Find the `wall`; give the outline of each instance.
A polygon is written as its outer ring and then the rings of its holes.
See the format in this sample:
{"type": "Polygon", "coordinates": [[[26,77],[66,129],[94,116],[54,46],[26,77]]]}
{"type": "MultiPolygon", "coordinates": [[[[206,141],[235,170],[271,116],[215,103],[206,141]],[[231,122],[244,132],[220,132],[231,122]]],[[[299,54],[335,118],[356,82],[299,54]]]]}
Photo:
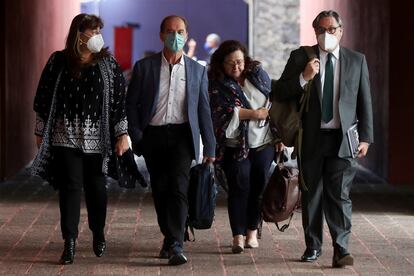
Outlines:
{"type": "Polygon", "coordinates": [[[291,51],[299,46],[300,39],[299,20],[299,0],[287,0],[283,1],[267,0],[260,0],[258,1],[253,1],[253,16],[252,20],[253,28],[253,57],[261,62],[271,78],[278,79],[283,71],[285,65],[291,51]]]}
{"type": "Polygon", "coordinates": [[[42,69],[51,53],[64,47],[64,43],[72,18],[79,12],[80,6],[79,1],[55,1],[39,0],[33,1],[15,0],[13,1],[2,1],[2,23],[1,28],[4,35],[4,41],[1,41],[1,78],[2,82],[0,103],[1,111],[1,122],[0,167],[1,179],[13,175],[32,160],[36,151],[34,136],[34,125],[35,115],[32,108],[34,95],[42,69]]]}
{"type": "Polygon", "coordinates": [[[232,39],[236,39],[247,45],[248,5],[242,0],[176,0],[172,1],[166,0],[107,0],[99,2],[99,6],[100,16],[104,19],[105,26],[102,32],[106,43],[113,52],[114,34],[113,27],[123,25],[127,23],[140,23],[140,28],[134,30],[133,49],[133,61],[141,59],[145,51],[161,51],[162,45],[159,36],[159,27],[162,20],[166,15],[175,14],[183,16],[189,21],[189,37],[193,38],[197,41],[196,56],[200,59],[204,59],[206,54],[203,47],[206,35],[214,32],[219,34],[223,40],[232,39]]]}
{"type": "MultiPolygon", "coordinates": [[[[343,0],[301,0],[301,28],[301,44],[306,45],[310,45],[317,44],[312,26],[312,21],[320,11],[330,9],[336,10],[342,18],[344,23],[344,34],[340,44],[342,45],[365,54],[370,72],[371,90],[373,102],[374,118],[374,127],[375,143],[371,145],[368,156],[359,162],[366,168],[381,178],[388,179],[388,147],[392,144],[388,140],[389,103],[388,99],[389,93],[390,53],[389,43],[390,35],[390,31],[389,0],[367,0],[363,1],[343,0]]],[[[406,26],[399,22],[398,26],[406,26]]]]}
{"type": "Polygon", "coordinates": [[[413,160],[414,152],[414,146],[412,142],[412,128],[414,116],[414,111],[413,74],[414,58],[411,52],[414,47],[414,38],[412,32],[413,27],[412,14],[414,7],[414,3],[410,1],[406,1],[402,6],[398,1],[390,2],[390,28],[392,32],[390,35],[390,83],[389,106],[390,113],[389,130],[389,149],[388,153],[389,159],[389,179],[391,183],[398,184],[413,185],[414,173],[414,164],[413,160]]]}

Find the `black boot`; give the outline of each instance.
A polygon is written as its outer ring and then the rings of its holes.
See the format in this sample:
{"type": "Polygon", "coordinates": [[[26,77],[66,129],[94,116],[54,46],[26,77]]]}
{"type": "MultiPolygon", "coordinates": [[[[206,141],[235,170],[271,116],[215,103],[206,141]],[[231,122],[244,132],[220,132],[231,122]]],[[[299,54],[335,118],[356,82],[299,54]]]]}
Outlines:
{"type": "Polygon", "coordinates": [[[60,262],[62,265],[72,264],[74,260],[75,250],[75,239],[71,238],[67,239],[65,239],[64,246],[64,250],[61,257],[60,262]]]}
{"type": "Polygon", "coordinates": [[[100,233],[93,233],[93,250],[96,256],[99,257],[103,256],[104,253],[106,248],[106,243],[105,238],[103,232],[98,232],[100,233]]]}

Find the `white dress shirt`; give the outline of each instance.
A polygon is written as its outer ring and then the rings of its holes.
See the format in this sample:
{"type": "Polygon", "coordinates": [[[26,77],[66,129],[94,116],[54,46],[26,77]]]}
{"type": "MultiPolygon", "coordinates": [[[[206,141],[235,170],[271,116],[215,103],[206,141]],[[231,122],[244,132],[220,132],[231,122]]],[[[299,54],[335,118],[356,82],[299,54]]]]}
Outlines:
{"type": "Polygon", "coordinates": [[[170,75],[170,66],[163,53],[162,55],[160,74],[159,96],[155,113],[149,124],[155,126],[159,126],[169,124],[180,124],[188,122],[188,114],[186,102],[186,80],[184,56],[181,57],[179,63],[173,65],[170,75]]]}
{"type": "MultiPolygon", "coordinates": [[[[340,128],[339,102],[339,90],[340,64],[339,53],[340,47],[338,46],[332,53],[332,58],[331,60],[333,64],[334,70],[334,79],[333,112],[333,116],[332,120],[326,123],[321,120],[321,129],[336,129],[340,128]]],[[[323,98],[323,92],[325,73],[325,67],[327,60],[328,53],[319,48],[320,58],[320,73],[319,71],[321,82],[321,102],[323,98]]],[[[300,83],[303,89],[308,82],[304,80],[302,73],[300,76],[300,83]]]]}
{"type": "MultiPolygon", "coordinates": [[[[249,148],[256,148],[266,144],[272,141],[273,137],[269,127],[268,123],[263,127],[258,127],[258,120],[250,120],[248,127],[248,138],[249,148]]],[[[253,84],[246,79],[245,81],[244,88],[242,85],[242,89],[247,100],[251,108],[254,110],[264,107],[267,99],[253,84]]],[[[237,147],[239,146],[237,138],[239,136],[240,132],[238,128],[240,123],[239,115],[240,107],[235,107],[233,112],[233,116],[226,130],[226,139],[227,137],[226,145],[232,147],[237,147]]]]}

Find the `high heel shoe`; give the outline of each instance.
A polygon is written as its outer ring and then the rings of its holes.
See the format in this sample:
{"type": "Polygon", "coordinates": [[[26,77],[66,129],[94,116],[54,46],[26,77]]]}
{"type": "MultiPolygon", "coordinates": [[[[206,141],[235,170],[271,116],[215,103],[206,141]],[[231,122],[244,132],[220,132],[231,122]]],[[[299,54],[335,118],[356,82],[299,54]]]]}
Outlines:
{"type": "Polygon", "coordinates": [[[244,250],[244,236],[242,235],[235,235],[233,238],[232,253],[237,254],[242,253],[244,250]]]}
{"type": "Polygon", "coordinates": [[[259,246],[259,244],[257,238],[257,230],[249,230],[247,231],[246,242],[246,248],[258,248],[259,246]]]}
{"type": "Polygon", "coordinates": [[[60,263],[64,265],[72,264],[74,260],[75,250],[75,243],[76,245],[75,239],[71,238],[67,239],[65,239],[64,246],[64,250],[60,259],[60,263]]]}

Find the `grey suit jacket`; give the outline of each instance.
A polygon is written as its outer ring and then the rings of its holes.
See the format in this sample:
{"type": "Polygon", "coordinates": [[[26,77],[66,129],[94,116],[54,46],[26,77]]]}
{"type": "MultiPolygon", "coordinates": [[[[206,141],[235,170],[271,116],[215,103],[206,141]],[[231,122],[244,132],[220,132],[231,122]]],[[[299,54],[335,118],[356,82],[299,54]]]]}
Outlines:
{"type": "MultiPolygon", "coordinates": [[[[346,132],[351,125],[358,120],[358,128],[360,141],[369,143],[373,143],[373,117],[368,68],[365,57],[363,54],[341,47],[340,50],[340,69],[339,92],[339,109],[341,128],[343,135],[342,141],[338,152],[338,156],[344,158],[350,158],[351,154],[346,136],[346,132]]],[[[302,119],[303,132],[302,156],[303,160],[311,159],[315,150],[318,150],[316,145],[319,139],[320,132],[321,112],[321,83],[320,76],[318,73],[314,79],[310,97],[309,108],[308,112],[304,113],[302,119]]],[[[299,102],[300,98],[304,91],[300,85],[299,76],[303,72],[308,60],[306,53],[301,47],[299,49],[292,51],[281,78],[276,83],[274,96],[281,101],[295,99],[299,102]]],[[[319,49],[317,45],[312,46],[319,57],[319,49]]]]}
{"type": "MultiPolygon", "coordinates": [[[[130,83],[128,88],[126,102],[126,107],[128,123],[128,131],[132,141],[134,150],[140,155],[143,151],[140,147],[144,131],[155,113],[159,95],[160,72],[162,52],[140,60],[135,63],[130,83]]],[[[215,157],[215,140],[212,123],[209,101],[208,91],[207,68],[199,64],[190,58],[183,56],[185,60],[186,88],[186,97],[189,122],[192,134],[195,160],[199,159],[200,139],[200,134],[202,139],[204,147],[203,156],[215,157]]]]}

